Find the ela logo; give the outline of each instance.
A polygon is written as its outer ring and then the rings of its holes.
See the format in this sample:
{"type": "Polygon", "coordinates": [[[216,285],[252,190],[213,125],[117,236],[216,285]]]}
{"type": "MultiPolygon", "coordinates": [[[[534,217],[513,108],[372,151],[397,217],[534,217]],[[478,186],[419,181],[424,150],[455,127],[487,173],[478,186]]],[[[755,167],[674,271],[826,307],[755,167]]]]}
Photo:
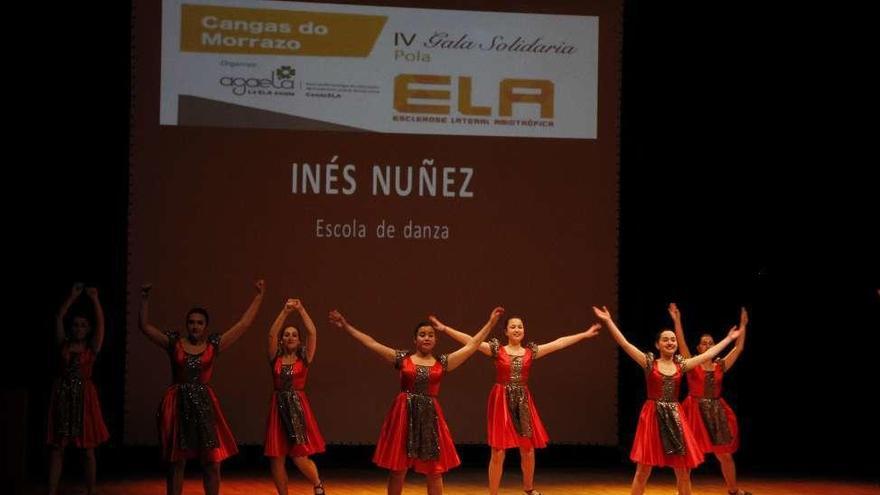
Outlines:
{"type": "MultiPolygon", "coordinates": [[[[468,76],[458,76],[456,86],[452,86],[452,76],[444,75],[398,74],[394,81],[394,110],[403,113],[420,113],[449,115],[451,107],[448,103],[453,99],[453,90],[457,90],[457,110],[461,115],[474,116],[491,116],[494,109],[490,106],[475,106],[472,101],[472,78],[468,76]],[[427,100],[436,100],[436,104],[412,103],[410,99],[427,100]],[[435,86],[436,88],[425,88],[425,86],[435,86]]],[[[512,117],[514,104],[529,104],[538,105],[541,119],[550,119],[554,118],[554,85],[552,81],[541,79],[502,79],[499,83],[497,116],[512,117]]]]}

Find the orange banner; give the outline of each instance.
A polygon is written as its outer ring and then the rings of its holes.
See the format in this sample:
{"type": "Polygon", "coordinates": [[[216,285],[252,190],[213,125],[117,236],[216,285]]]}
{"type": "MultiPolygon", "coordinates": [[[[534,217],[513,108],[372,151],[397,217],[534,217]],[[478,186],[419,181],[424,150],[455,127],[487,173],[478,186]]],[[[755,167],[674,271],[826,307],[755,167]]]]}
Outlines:
{"type": "Polygon", "coordinates": [[[364,57],[369,55],[386,21],[385,16],[240,8],[185,4],[181,6],[181,51],[187,52],[319,56],[364,57]]]}

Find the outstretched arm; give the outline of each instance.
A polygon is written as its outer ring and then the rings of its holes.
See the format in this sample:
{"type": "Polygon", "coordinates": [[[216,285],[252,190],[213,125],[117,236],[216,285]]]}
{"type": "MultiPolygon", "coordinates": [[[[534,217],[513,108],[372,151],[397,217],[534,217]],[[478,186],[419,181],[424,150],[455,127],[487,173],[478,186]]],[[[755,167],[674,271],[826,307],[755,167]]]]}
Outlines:
{"type": "Polygon", "coordinates": [[[593,305],[594,312],[599,319],[603,321],[608,328],[611,335],[617,343],[624,351],[627,355],[643,368],[647,366],[646,354],[640,350],[629,342],[615,324],[607,307],[603,306],[601,310],[593,305]]]}
{"type": "Polygon", "coordinates": [[[688,346],[686,342],[681,321],[681,314],[675,302],[669,304],[668,311],[673,321],[674,327],[674,331],[677,340],[679,351],[684,358],[688,358],[692,357],[688,346]]]}
{"type": "Polygon", "coordinates": [[[267,352],[269,361],[272,362],[278,354],[278,346],[279,334],[289,314],[294,310],[293,299],[287,299],[282,309],[274,321],[269,330],[267,352]]]}
{"type": "Polygon", "coordinates": [[[60,307],[56,316],[56,343],[60,345],[65,339],[66,335],[64,325],[64,319],[70,307],[83,291],[83,283],[75,283],[72,288],[70,293],[60,307]]]}
{"type": "Polygon", "coordinates": [[[86,293],[93,303],[95,314],[95,330],[92,345],[94,352],[97,353],[101,350],[105,333],[105,319],[103,309],[98,297],[98,293],[96,288],[91,287],[86,289],[86,293]]]}
{"type": "MultiPolygon", "coordinates": [[[[470,340],[472,336],[441,323],[434,315],[429,315],[428,319],[435,331],[444,333],[449,336],[454,340],[462,344],[467,344],[470,340]]],[[[478,350],[482,353],[488,356],[491,356],[491,352],[489,344],[485,342],[481,342],[478,346],[478,350]]]]}
{"type": "Polygon", "coordinates": [[[714,358],[729,344],[740,336],[742,331],[735,326],[729,330],[728,335],[722,340],[711,347],[703,353],[685,360],[682,364],[682,370],[686,371],[714,358]]]}
{"type": "Polygon", "coordinates": [[[380,343],[370,336],[351,325],[338,310],[332,310],[329,315],[329,320],[331,324],[346,331],[359,342],[369,349],[377,353],[386,361],[393,364],[395,361],[396,351],[393,349],[380,343]]]}
{"type": "Polygon", "coordinates": [[[549,354],[565,348],[586,339],[592,338],[598,335],[601,325],[596,323],[587,329],[587,330],[558,338],[548,343],[539,345],[538,347],[539,351],[535,359],[539,359],[549,354]]]}
{"type": "Polygon", "coordinates": [[[238,322],[237,322],[225,332],[221,335],[220,344],[220,350],[222,351],[226,349],[239,339],[252,324],[260,307],[265,291],[265,281],[261,279],[256,282],[255,286],[257,293],[249,306],[238,322]]]}
{"type": "Polygon", "coordinates": [[[316,327],[312,319],[311,319],[304,306],[299,299],[294,299],[294,308],[298,311],[303,322],[305,331],[307,334],[305,355],[307,362],[310,363],[313,361],[317,345],[317,334],[316,327]]]}
{"type": "Polygon", "coordinates": [[[504,313],[504,309],[500,307],[496,307],[492,311],[488,320],[477,334],[470,338],[463,347],[447,356],[447,372],[455,369],[468,359],[477,349],[504,313]]]}
{"type": "Polygon", "coordinates": [[[744,349],[746,337],[746,328],[748,321],[748,314],[745,307],[741,307],[740,319],[738,328],[741,330],[741,334],[736,340],[734,348],[723,358],[725,371],[730,369],[734,364],[744,349]]]}
{"type": "Polygon", "coordinates": [[[144,284],[141,288],[141,305],[139,315],[139,327],[142,333],[152,342],[163,349],[167,349],[169,344],[169,340],[168,336],[155,326],[149,323],[148,312],[148,301],[152,285],[148,284],[144,284]]]}

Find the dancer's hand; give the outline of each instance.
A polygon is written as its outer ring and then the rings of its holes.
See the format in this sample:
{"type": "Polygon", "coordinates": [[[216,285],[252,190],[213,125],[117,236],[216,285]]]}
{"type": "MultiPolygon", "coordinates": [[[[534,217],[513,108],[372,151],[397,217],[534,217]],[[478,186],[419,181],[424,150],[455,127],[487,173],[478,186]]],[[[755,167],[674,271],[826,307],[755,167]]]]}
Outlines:
{"type": "Polygon", "coordinates": [[[593,305],[593,310],[596,316],[600,319],[604,321],[608,321],[612,319],[611,313],[606,306],[602,306],[602,310],[593,305]]]}
{"type": "Polygon", "coordinates": [[[329,312],[329,322],[333,325],[339,328],[345,328],[348,324],[347,320],[344,317],[338,310],[333,310],[329,312]]]}

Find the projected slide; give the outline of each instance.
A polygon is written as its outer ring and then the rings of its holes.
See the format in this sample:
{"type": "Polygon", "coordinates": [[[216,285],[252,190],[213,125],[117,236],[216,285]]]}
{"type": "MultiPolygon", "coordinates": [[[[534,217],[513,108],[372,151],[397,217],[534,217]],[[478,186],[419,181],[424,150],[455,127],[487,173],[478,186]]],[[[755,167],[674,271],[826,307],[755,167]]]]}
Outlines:
{"type": "MultiPolygon", "coordinates": [[[[617,295],[619,2],[541,2],[541,14],[287,2],[136,0],[135,57],[129,237],[129,283],[125,435],[127,444],[156,444],[155,410],[171,378],[167,356],[137,331],[140,283],[152,283],[150,321],[164,330],[184,331],[184,315],[192,305],[210,311],[210,331],[223,332],[239,318],[252,298],[255,279],[266,279],[266,297],[253,327],[217,359],[212,384],[239,443],[262,444],[272,385],[266,354],[267,330],[288,297],[300,298],[318,326],[318,347],[307,385],[310,403],[328,444],[375,444],[384,415],[399,387],[397,372],[327,320],[328,311],[339,308],[351,323],[392,348],[412,348],[412,328],[431,313],[463,331],[476,332],[497,304],[524,319],[527,340],[540,344],[589,327],[595,320],[590,304],[616,304],[617,295]]],[[[616,349],[606,334],[534,362],[530,387],[552,442],[615,445],[617,440],[616,349]]],[[[443,380],[440,401],[456,442],[485,443],[487,396],[496,376],[491,360],[479,353],[443,380]]],[[[437,354],[459,348],[450,338],[440,336],[437,354]]],[[[411,2],[414,7],[442,7],[441,3],[411,2]]],[[[505,9],[500,0],[486,9],[505,9]]],[[[501,325],[492,335],[504,340],[501,325]]]]}

